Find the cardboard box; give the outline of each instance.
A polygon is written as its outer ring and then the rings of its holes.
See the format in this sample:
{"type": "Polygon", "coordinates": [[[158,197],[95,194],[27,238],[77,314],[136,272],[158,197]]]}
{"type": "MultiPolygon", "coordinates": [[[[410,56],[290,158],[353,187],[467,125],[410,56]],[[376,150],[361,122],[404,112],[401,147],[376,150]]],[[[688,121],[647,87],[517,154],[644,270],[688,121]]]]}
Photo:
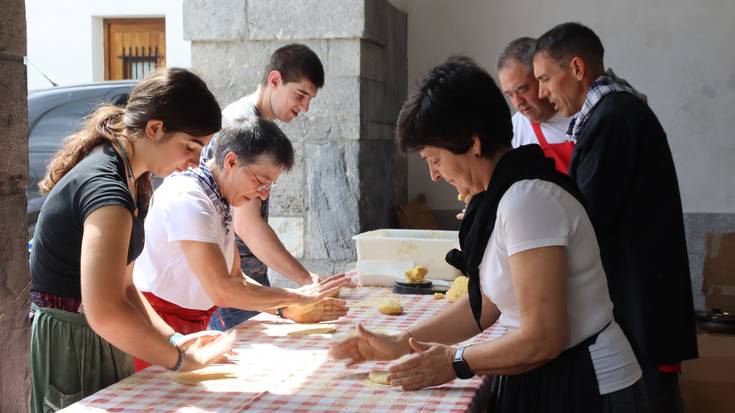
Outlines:
{"type": "Polygon", "coordinates": [[[703,291],[705,295],[706,307],[710,309],[718,308],[724,311],[735,313],[735,233],[708,233],[706,236],[706,247],[707,253],[704,260],[703,277],[703,291]]]}
{"type": "Polygon", "coordinates": [[[735,413],[735,334],[716,334],[700,332],[697,336],[698,341],[700,358],[696,360],[685,361],[682,366],[682,374],[680,380],[680,385],[685,407],[687,412],[718,413],[735,413]]]}

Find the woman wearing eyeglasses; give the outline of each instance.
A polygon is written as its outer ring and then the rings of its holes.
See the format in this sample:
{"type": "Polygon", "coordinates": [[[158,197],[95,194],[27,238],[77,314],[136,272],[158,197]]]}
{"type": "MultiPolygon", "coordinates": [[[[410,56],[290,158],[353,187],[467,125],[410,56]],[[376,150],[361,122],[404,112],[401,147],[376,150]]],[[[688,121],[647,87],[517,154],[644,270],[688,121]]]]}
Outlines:
{"type": "MultiPolygon", "coordinates": [[[[255,311],[267,311],[298,322],[315,322],[335,319],[347,313],[344,301],[327,297],[351,281],[343,275],[332,277],[320,283],[294,289],[272,288],[261,285],[242,272],[234,234],[233,207],[240,207],[256,199],[265,200],[279,175],[292,167],[294,160],[293,149],[289,140],[273,122],[260,118],[251,118],[226,127],[216,135],[218,140],[212,159],[200,162],[199,167],[167,178],[155,192],[146,223],[147,242],[134,270],[134,282],[162,318],[179,332],[186,334],[206,330],[208,322],[217,307],[222,306],[255,311]]],[[[146,365],[136,360],[136,369],[146,365]]]]}

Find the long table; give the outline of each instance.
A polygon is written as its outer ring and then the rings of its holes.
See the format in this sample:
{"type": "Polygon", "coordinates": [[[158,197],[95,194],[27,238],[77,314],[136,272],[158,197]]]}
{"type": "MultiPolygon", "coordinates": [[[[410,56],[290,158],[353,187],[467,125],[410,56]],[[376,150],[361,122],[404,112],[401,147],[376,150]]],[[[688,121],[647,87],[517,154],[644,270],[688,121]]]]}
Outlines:
{"type": "MultiPolygon", "coordinates": [[[[235,365],[224,368],[237,370],[237,378],[208,381],[192,386],[175,383],[171,379],[171,373],[158,366],[152,366],[90,396],[62,411],[67,413],[78,412],[267,412],[467,412],[483,410],[485,401],[480,397],[487,392],[479,390],[489,384],[478,377],[468,380],[455,380],[444,385],[418,391],[403,391],[399,388],[377,384],[367,380],[368,371],[391,364],[371,362],[347,369],[344,362],[331,360],[327,353],[329,345],[336,339],[352,332],[356,323],[360,322],[369,329],[378,329],[389,333],[402,330],[419,321],[427,319],[451,303],[424,295],[395,295],[385,288],[363,288],[341,291],[350,306],[350,313],[336,322],[325,323],[338,327],[337,333],[305,336],[286,335],[298,325],[267,314],[262,314],[241,324],[237,329],[235,365]],[[397,316],[383,315],[377,311],[377,304],[386,297],[400,297],[405,314],[397,316]]],[[[501,327],[494,327],[467,342],[492,340],[503,334],[501,327]]]]}

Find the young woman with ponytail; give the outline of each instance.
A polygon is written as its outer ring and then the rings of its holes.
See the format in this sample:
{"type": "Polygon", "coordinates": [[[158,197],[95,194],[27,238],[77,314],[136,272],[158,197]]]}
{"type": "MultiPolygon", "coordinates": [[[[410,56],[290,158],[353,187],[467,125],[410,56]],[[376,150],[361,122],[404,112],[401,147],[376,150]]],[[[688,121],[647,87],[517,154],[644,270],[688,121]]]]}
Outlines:
{"type": "Polygon", "coordinates": [[[220,359],[231,349],[233,337],[214,332],[182,336],[169,327],[145,301],[132,282],[132,268],[145,243],[143,223],[152,192],[151,175],[163,176],[198,165],[201,150],[221,127],[221,111],[214,97],[200,78],[185,69],[163,69],[151,75],[133,89],[126,107],[102,106],[89,116],[80,131],[68,137],[49,165],[47,177],[38,185],[48,194],[36,226],[30,264],[32,281],[31,302],[32,329],[31,346],[32,389],[31,410],[37,412],[58,410],[134,373],[131,355],[173,370],[193,370],[220,359]]]}

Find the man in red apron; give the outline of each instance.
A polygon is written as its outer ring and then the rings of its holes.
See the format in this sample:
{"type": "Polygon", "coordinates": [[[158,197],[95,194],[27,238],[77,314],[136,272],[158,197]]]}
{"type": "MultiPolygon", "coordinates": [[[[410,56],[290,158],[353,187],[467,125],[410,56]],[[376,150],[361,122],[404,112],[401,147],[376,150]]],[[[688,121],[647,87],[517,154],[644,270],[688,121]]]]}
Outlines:
{"type": "Polygon", "coordinates": [[[555,160],[557,170],[568,174],[570,161],[574,145],[567,135],[570,118],[563,116],[557,112],[547,99],[538,99],[538,81],[533,77],[532,55],[535,39],[524,37],[510,42],[499,58],[497,65],[499,82],[503,93],[510,98],[511,104],[517,111],[512,118],[514,136],[512,142],[513,148],[529,144],[539,144],[547,157],[555,160]]]}

